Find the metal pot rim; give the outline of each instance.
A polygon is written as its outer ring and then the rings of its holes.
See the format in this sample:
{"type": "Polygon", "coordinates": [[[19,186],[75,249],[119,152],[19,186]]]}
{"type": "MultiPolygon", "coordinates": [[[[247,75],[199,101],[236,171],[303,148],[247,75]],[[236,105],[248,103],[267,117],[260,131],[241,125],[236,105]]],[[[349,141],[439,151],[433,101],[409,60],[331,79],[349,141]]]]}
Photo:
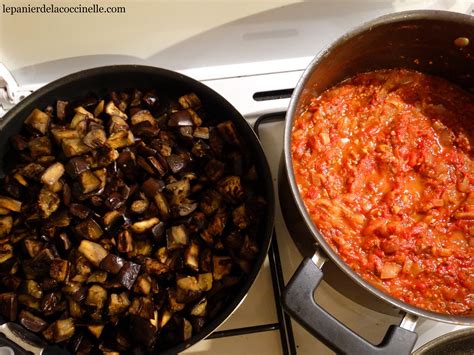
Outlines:
{"type": "Polygon", "coordinates": [[[292,193],[299,210],[315,241],[338,267],[360,286],[366,289],[379,298],[387,302],[393,306],[406,312],[422,317],[451,324],[474,325],[474,317],[448,315],[425,310],[411,305],[391,296],[371,285],[350,268],[328,244],[313,222],[300,195],[294,174],[291,152],[291,136],[294,118],[297,113],[299,100],[308,82],[315,67],[335,49],[348,40],[362,33],[370,31],[374,28],[394,23],[412,20],[431,20],[450,21],[464,23],[473,23],[474,17],[468,15],[446,11],[430,10],[416,10],[414,11],[406,11],[382,16],[374,20],[365,23],[348,32],[324,49],[313,59],[304,72],[298,82],[291,98],[285,118],[284,143],[284,157],[287,176],[292,193]]]}

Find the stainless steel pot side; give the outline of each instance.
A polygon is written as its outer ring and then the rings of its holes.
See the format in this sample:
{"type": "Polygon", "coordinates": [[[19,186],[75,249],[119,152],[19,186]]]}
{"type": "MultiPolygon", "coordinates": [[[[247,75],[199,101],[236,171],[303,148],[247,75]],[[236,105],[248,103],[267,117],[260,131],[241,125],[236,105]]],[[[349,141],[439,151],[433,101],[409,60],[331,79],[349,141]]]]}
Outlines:
{"type": "MultiPolygon", "coordinates": [[[[417,316],[454,324],[474,325],[474,317],[446,315],[432,312],[407,304],[379,290],[363,280],[333,251],[312,221],[300,196],[293,171],[291,152],[291,134],[293,122],[310,98],[319,94],[345,79],[358,73],[387,68],[407,68],[442,77],[474,93],[474,17],[445,11],[422,10],[397,13],[384,16],[367,23],[343,36],[316,57],[310,64],[302,76],[294,92],[287,112],[284,141],[284,152],[279,181],[283,215],[294,240],[305,258],[287,287],[284,297],[284,303],[288,312],[309,331],[336,351],[344,353],[365,354],[374,353],[392,354],[410,353],[418,337],[414,331],[417,316]],[[390,328],[381,344],[375,346],[354,333],[331,316],[314,302],[313,293],[323,276],[322,266],[328,259],[356,285],[381,303],[406,313],[401,324],[390,328]],[[461,47],[455,44],[455,40],[461,37],[469,38],[470,42],[467,46],[461,47]]],[[[354,289],[356,294],[361,291],[354,289]]]]}

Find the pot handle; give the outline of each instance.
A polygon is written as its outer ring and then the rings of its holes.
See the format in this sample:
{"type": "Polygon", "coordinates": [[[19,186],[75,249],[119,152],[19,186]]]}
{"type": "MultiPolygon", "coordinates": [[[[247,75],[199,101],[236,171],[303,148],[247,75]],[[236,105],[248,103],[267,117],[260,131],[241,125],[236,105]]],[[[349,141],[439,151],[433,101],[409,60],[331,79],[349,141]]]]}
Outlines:
{"type": "Polygon", "coordinates": [[[313,295],[323,278],[323,273],[321,268],[326,258],[319,255],[319,250],[312,259],[308,258],[304,259],[288,284],[283,295],[283,304],[287,312],[294,318],[308,331],[319,339],[327,346],[338,353],[351,354],[379,354],[390,355],[409,354],[416,343],[417,335],[413,330],[416,324],[416,318],[409,314],[401,321],[401,326],[391,325],[380,345],[374,345],[358,335],[337,320],[316,303],[313,295]]]}

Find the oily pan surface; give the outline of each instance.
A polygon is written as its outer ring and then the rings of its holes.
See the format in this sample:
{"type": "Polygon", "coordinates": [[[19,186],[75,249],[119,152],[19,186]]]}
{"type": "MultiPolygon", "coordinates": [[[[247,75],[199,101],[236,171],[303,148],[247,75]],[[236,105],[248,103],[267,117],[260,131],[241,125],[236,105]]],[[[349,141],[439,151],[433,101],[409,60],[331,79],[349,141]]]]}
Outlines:
{"type": "Polygon", "coordinates": [[[474,97],[441,79],[406,70],[384,70],[355,76],[313,99],[300,116],[296,117],[292,132],[292,154],[295,176],[301,195],[314,222],[330,245],[352,269],[376,287],[407,303],[435,312],[457,315],[473,315],[474,265],[474,207],[472,146],[474,113],[474,97]]]}

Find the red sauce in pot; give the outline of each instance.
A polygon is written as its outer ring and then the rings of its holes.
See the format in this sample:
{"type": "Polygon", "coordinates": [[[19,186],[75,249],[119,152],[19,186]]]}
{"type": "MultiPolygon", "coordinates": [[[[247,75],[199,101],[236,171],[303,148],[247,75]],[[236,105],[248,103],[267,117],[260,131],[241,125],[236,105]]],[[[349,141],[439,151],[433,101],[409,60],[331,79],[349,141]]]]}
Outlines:
{"type": "Polygon", "coordinates": [[[297,185],[311,217],[329,244],[349,266],[366,280],[380,289],[405,302],[430,311],[456,315],[474,315],[474,162],[473,158],[474,116],[474,96],[441,79],[412,71],[396,69],[360,74],[313,98],[294,122],[291,148],[297,185]]]}

